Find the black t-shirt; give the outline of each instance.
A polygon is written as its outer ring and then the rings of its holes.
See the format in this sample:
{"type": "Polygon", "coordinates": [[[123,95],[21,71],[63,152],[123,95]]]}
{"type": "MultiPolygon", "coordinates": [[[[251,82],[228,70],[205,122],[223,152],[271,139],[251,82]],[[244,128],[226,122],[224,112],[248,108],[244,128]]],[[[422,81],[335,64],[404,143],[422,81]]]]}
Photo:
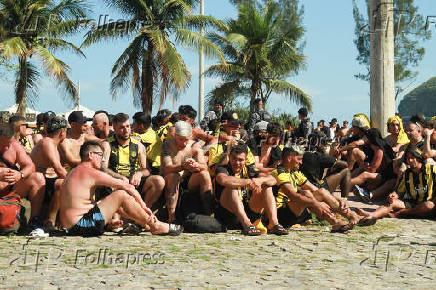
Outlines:
{"type": "MultiPolygon", "coordinates": [[[[276,146],[271,148],[271,155],[267,166],[273,166],[274,163],[278,161],[282,160],[282,150],[278,147],[280,146],[276,146]]],[[[259,144],[255,138],[252,138],[248,140],[247,145],[254,156],[261,156],[261,145],[262,143],[259,144]]]]}
{"type": "MultiPolygon", "coordinates": [[[[255,178],[259,176],[259,171],[255,170],[254,167],[244,167],[240,174],[236,176],[231,167],[230,163],[226,164],[228,165],[223,166],[219,166],[216,170],[216,176],[221,173],[222,173],[229,176],[234,176],[242,179],[255,178]]],[[[221,194],[224,189],[224,186],[217,182],[215,182],[215,197],[219,200],[221,194]]]]}
{"type": "Polygon", "coordinates": [[[336,158],[324,153],[318,152],[305,152],[303,156],[303,162],[300,170],[307,178],[311,183],[316,184],[322,179],[324,173],[324,169],[332,167],[336,163],[336,158]]]}

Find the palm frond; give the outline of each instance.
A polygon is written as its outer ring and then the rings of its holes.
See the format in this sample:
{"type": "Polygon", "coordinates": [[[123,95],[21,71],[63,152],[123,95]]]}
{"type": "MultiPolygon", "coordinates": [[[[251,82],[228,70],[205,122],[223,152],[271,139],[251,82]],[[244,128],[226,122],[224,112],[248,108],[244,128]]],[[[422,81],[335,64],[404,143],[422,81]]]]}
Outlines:
{"type": "Polygon", "coordinates": [[[279,94],[285,94],[289,96],[290,101],[296,103],[294,104],[300,105],[306,107],[310,112],[312,109],[312,102],[310,96],[303,91],[297,87],[286,81],[282,80],[274,80],[270,79],[265,82],[267,86],[275,92],[279,94]]]}
{"type": "Polygon", "coordinates": [[[17,104],[28,103],[33,106],[37,102],[38,98],[38,85],[40,82],[40,75],[39,71],[35,65],[28,61],[24,61],[26,62],[21,62],[16,71],[15,92],[16,100],[15,100],[17,104]],[[23,95],[25,99],[23,101],[23,95]]]}
{"type": "Polygon", "coordinates": [[[21,55],[26,53],[27,49],[25,44],[21,38],[19,37],[13,37],[3,41],[1,44],[1,50],[3,55],[6,59],[10,59],[13,55],[21,55]]]}

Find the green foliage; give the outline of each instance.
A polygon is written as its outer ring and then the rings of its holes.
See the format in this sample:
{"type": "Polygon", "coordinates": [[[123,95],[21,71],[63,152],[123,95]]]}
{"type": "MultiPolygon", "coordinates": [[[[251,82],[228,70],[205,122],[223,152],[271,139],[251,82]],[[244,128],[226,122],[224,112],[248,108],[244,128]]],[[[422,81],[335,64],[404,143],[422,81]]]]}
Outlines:
{"type": "Polygon", "coordinates": [[[265,104],[272,93],[287,95],[292,102],[311,108],[311,100],[309,96],[286,80],[290,76],[299,72],[304,66],[305,56],[301,53],[303,45],[300,41],[304,34],[304,29],[301,23],[304,10],[299,4],[299,0],[263,1],[245,0],[247,1],[231,1],[238,5],[238,17],[227,21],[228,29],[220,29],[220,33],[208,33],[207,38],[220,47],[224,54],[227,64],[218,64],[210,66],[205,73],[209,77],[220,77],[223,82],[209,93],[208,98],[209,102],[217,98],[233,103],[237,99],[245,99],[249,98],[251,111],[253,107],[254,98],[262,98],[265,104]]]}
{"type": "Polygon", "coordinates": [[[70,37],[90,23],[86,18],[89,9],[83,0],[65,0],[61,1],[47,0],[22,0],[18,1],[10,0],[0,0],[0,27],[1,57],[8,61],[12,59],[18,60],[16,68],[15,94],[18,107],[18,114],[24,115],[27,103],[36,101],[40,74],[35,64],[38,60],[45,75],[57,81],[58,87],[63,88],[66,93],[64,97],[65,100],[76,99],[77,95],[76,88],[68,76],[69,66],[52,55],[55,51],[69,50],[79,55],[84,56],[80,49],[62,38],[70,37]]]}
{"type": "MultiPolygon", "coordinates": [[[[417,72],[413,70],[421,61],[425,53],[425,50],[420,43],[431,38],[431,31],[425,29],[425,20],[423,15],[419,14],[417,5],[415,5],[414,0],[394,0],[394,31],[395,41],[394,45],[395,63],[395,82],[398,83],[409,81],[416,77],[417,72]]],[[[356,78],[369,81],[370,71],[370,45],[369,22],[368,18],[369,11],[368,0],[365,1],[367,6],[367,10],[363,15],[359,10],[356,0],[353,0],[353,14],[355,22],[355,37],[354,42],[358,51],[358,55],[356,59],[358,63],[364,66],[366,70],[365,74],[360,73],[355,75],[356,78]]],[[[397,85],[397,95],[402,89],[397,85]]]]}
{"type": "Polygon", "coordinates": [[[129,39],[130,43],[116,61],[112,71],[111,91],[113,98],[116,98],[119,92],[124,92],[130,87],[133,95],[133,102],[136,107],[141,106],[144,111],[151,112],[154,100],[158,99],[161,106],[169,94],[175,98],[190,85],[191,75],[187,68],[185,63],[176,48],[174,42],[184,47],[198,50],[201,46],[207,56],[219,57],[224,64],[224,57],[218,47],[199,33],[200,27],[226,29],[226,25],[220,21],[210,16],[192,15],[192,10],[199,1],[195,0],[144,0],[140,1],[122,0],[104,0],[108,5],[117,10],[130,19],[121,25],[124,29],[116,29],[114,24],[106,24],[96,27],[89,31],[83,44],[86,47],[103,40],[124,39],[129,39]]]}
{"type": "Polygon", "coordinates": [[[285,125],[287,121],[291,121],[291,126],[295,128],[296,127],[299,125],[299,122],[297,117],[290,114],[288,113],[278,111],[280,110],[275,110],[272,115],[272,121],[275,122],[279,123],[282,127],[283,128],[285,128],[285,125]]]}
{"type": "Polygon", "coordinates": [[[398,107],[399,113],[403,116],[410,116],[423,113],[425,116],[429,117],[436,116],[436,77],[433,77],[416,88],[406,95],[404,97],[400,103],[398,107]]]}

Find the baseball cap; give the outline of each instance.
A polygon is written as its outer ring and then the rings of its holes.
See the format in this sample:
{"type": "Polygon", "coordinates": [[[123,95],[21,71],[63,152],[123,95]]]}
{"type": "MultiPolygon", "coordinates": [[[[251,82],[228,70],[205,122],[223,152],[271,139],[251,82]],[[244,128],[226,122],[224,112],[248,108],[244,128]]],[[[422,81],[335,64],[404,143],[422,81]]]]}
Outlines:
{"type": "Polygon", "coordinates": [[[290,144],[289,146],[285,146],[284,149],[284,151],[293,152],[297,153],[298,155],[302,155],[306,152],[304,150],[301,146],[294,144],[290,144]]]}
{"type": "Polygon", "coordinates": [[[367,125],[367,121],[362,117],[354,117],[352,121],[352,127],[357,127],[361,129],[368,129],[369,127],[367,125]]]}
{"type": "Polygon", "coordinates": [[[70,123],[75,122],[82,123],[86,123],[88,121],[92,121],[92,119],[84,116],[82,111],[73,111],[68,117],[68,122],[70,123]]]}
{"type": "Polygon", "coordinates": [[[51,111],[46,111],[48,112],[38,114],[36,118],[36,123],[39,124],[45,123],[51,118],[57,115],[55,113],[51,111]]]}
{"type": "Polygon", "coordinates": [[[406,154],[409,153],[410,153],[414,156],[422,161],[423,159],[422,152],[423,154],[422,150],[420,150],[417,146],[413,145],[409,145],[406,150],[406,154]]]}
{"type": "Polygon", "coordinates": [[[175,134],[179,136],[186,137],[191,136],[192,134],[192,125],[185,121],[177,121],[174,126],[175,128],[175,134]]]}
{"type": "Polygon", "coordinates": [[[60,129],[67,128],[68,124],[66,120],[63,117],[57,116],[54,117],[48,120],[46,127],[47,133],[53,133],[60,129]]]}
{"type": "Polygon", "coordinates": [[[237,113],[233,111],[226,111],[225,113],[224,111],[221,117],[221,122],[227,121],[225,122],[229,123],[240,124],[240,122],[239,117],[237,113]]]}

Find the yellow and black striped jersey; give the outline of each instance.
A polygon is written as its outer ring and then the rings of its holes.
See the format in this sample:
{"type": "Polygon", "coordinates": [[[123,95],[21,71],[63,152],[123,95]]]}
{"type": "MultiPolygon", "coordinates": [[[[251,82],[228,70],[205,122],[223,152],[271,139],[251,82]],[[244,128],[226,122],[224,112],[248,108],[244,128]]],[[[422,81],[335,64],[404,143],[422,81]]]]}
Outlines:
{"type": "Polygon", "coordinates": [[[414,173],[410,168],[406,170],[403,174],[399,184],[396,191],[402,200],[413,200],[418,202],[429,201],[433,199],[433,193],[435,185],[436,179],[436,165],[429,164],[425,164],[419,173],[414,173]]]}

